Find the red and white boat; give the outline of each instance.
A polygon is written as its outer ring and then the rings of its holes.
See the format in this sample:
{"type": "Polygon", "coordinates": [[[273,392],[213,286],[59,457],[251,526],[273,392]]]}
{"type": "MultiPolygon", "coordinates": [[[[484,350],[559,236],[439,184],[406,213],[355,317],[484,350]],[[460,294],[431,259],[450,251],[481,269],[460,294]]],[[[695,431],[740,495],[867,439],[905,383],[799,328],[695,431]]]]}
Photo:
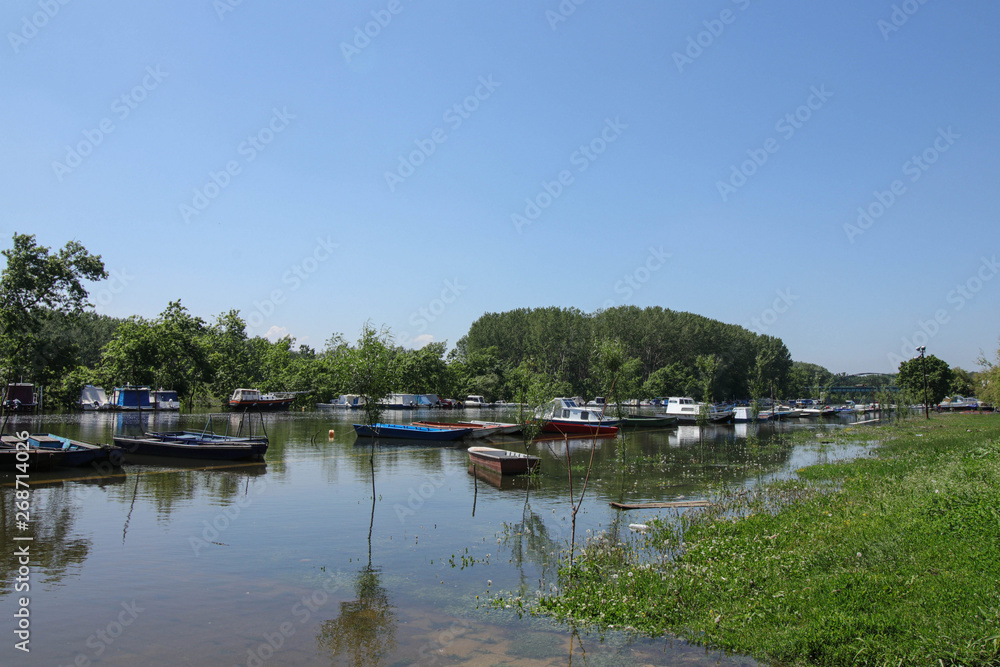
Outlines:
{"type": "Polygon", "coordinates": [[[262,393],[257,389],[239,388],[234,391],[229,401],[229,408],[235,410],[241,410],[246,409],[268,411],[287,410],[295,398],[295,392],[267,393],[262,393]]]}
{"type": "Polygon", "coordinates": [[[544,408],[541,416],[544,421],[542,428],[543,432],[551,433],[597,435],[614,435],[618,431],[617,420],[605,418],[602,410],[595,410],[577,405],[573,398],[556,398],[544,408]]]}

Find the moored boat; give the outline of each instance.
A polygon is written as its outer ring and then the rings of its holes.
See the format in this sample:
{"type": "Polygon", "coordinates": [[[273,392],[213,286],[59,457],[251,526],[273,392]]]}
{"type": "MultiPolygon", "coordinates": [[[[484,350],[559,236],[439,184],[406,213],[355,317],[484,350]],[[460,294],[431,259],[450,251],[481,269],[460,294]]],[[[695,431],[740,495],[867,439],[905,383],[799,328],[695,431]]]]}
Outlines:
{"type": "MultiPolygon", "coordinates": [[[[749,423],[754,421],[751,406],[734,406],[732,410],[733,415],[732,418],[734,423],[749,423]]],[[[759,411],[755,421],[761,422],[770,420],[771,416],[765,411],[759,411]]]]}
{"type": "Polygon", "coordinates": [[[469,433],[465,437],[469,439],[482,439],[499,433],[501,429],[498,427],[489,427],[480,424],[443,422],[429,421],[415,421],[411,423],[414,426],[434,428],[457,429],[468,429],[469,433]]]}
{"type": "Polygon", "coordinates": [[[93,444],[75,440],[60,435],[44,433],[29,434],[28,441],[29,445],[43,450],[56,451],[61,451],[63,455],[59,463],[60,466],[76,467],[95,462],[109,461],[113,466],[121,466],[124,461],[124,451],[121,447],[93,444]]]}
{"type": "Polygon", "coordinates": [[[111,409],[111,402],[103,388],[99,386],[86,385],[81,392],[80,398],[75,404],[80,410],[87,411],[102,411],[111,409]]]}
{"type": "Polygon", "coordinates": [[[694,424],[698,422],[703,412],[709,423],[720,423],[728,421],[732,418],[732,409],[723,408],[713,405],[706,406],[689,397],[669,397],[666,405],[665,414],[669,416],[675,416],[680,423],[694,424]]]}
{"type": "Polygon", "coordinates": [[[259,389],[243,388],[238,388],[233,393],[228,403],[230,409],[237,410],[245,410],[276,411],[287,410],[295,398],[295,392],[274,392],[262,393],[259,389]]]}
{"type": "Polygon", "coordinates": [[[487,447],[476,446],[468,449],[471,464],[485,468],[504,475],[514,475],[527,473],[534,469],[539,464],[539,458],[528,454],[487,447]]]}
{"type": "Polygon", "coordinates": [[[173,390],[161,389],[150,392],[150,402],[154,410],[167,411],[180,411],[180,400],[177,392],[173,390]]]}
{"type": "Polygon", "coordinates": [[[460,439],[466,436],[473,429],[467,428],[434,428],[401,424],[377,423],[372,425],[352,424],[358,436],[376,438],[383,437],[395,439],[426,441],[451,441],[460,439]]]}
{"type": "Polygon", "coordinates": [[[633,415],[625,415],[618,426],[625,428],[642,428],[665,427],[677,425],[678,419],[673,416],[633,415]]]}
{"type": "Polygon", "coordinates": [[[29,474],[34,471],[48,470],[60,465],[64,455],[63,450],[55,450],[43,449],[33,446],[24,438],[4,433],[0,439],[0,471],[14,471],[29,474]]]}
{"type": "Polygon", "coordinates": [[[521,425],[514,423],[499,422],[483,420],[467,420],[465,421],[457,422],[458,424],[467,425],[465,424],[489,427],[499,427],[499,434],[506,435],[518,433],[521,429],[521,425]]]}
{"type": "Polygon", "coordinates": [[[263,460],[268,446],[266,439],[252,438],[239,438],[223,436],[206,437],[198,434],[158,433],[148,433],[140,437],[126,436],[114,436],[114,443],[123,448],[129,455],[206,460],[234,461],[239,460],[263,460]]]}
{"type": "Polygon", "coordinates": [[[557,398],[552,400],[547,407],[543,408],[541,416],[544,420],[541,431],[549,433],[575,434],[590,435],[614,435],[618,431],[617,420],[604,418],[603,412],[580,407],[573,398],[557,398]]]}

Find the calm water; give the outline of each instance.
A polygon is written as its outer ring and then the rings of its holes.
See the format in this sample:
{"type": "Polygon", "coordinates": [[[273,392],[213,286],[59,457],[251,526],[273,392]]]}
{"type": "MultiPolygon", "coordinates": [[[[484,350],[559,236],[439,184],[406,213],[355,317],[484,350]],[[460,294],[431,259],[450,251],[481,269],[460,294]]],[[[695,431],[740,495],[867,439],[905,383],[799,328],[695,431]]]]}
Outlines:
{"type": "MultiPolygon", "coordinates": [[[[349,413],[330,411],[265,416],[270,442],[266,463],[206,468],[126,466],[120,474],[103,477],[78,470],[32,475],[30,531],[17,530],[11,475],[3,476],[3,573],[0,665],[103,665],[544,665],[753,664],[750,660],[667,640],[630,640],[622,635],[578,633],[544,619],[521,618],[483,603],[501,589],[529,596],[555,581],[556,560],[570,539],[566,444],[577,470],[589,459],[592,439],[551,440],[531,446],[542,459],[540,481],[530,489],[524,480],[505,480],[501,486],[469,475],[465,449],[418,446],[382,447],[376,451],[374,504],[368,447],[356,444],[349,413]],[[14,591],[19,575],[14,536],[33,535],[28,593],[14,591]],[[30,655],[15,649],[15,618],[21,596],[30,597],[30,655]]],[[[757,459],[744,445],[746,426],[675,428],[596,440],[595,472],[577,523],[578,545],[589,531],[622,529],[655,514],[655,509],[618,513],[607,504],[618,499],[634,502],[704,497],[710,484],[756,484],[821,459],[857,453],[807,445],[775,458],[757,459]]],[[[141,429],[136,415],[74,414],[19,419],[12,429],[54,432],[98,443],[141,429]]],[[[206,414],[143,415],[144,427],[162,430],[203,428],[206,414]]],[[[459,413],[420,413],[420,417],[457,420],[459,413]]],[[[387,420],[410,421],[414,413],[387,413],[387,420]]],[[[779,429],[834,427],[814,425],[779,425],[779,429]]],[[[520,448],[520,440],[508,439],[509,449],[520,448]]],[[[228,418],[215,416],[216,431],[228,418]]]]}

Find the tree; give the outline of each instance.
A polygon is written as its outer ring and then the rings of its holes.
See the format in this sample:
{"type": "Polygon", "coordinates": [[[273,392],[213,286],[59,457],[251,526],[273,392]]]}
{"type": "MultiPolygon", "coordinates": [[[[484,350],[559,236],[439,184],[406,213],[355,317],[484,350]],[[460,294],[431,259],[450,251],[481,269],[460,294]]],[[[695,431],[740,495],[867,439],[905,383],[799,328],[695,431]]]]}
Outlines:
{"type": "Polygon", "coordinates": [[[918,357],[902,362],[899,366],[897,380],[899,386],[917,396],[924,397],[924,371],[926,371],[927,401],[931,404],[940,403],[948,394],[952,379],[952,373],[947,363],[932,354],[922,358],[918,357]]]}
{"type": "Polygon", "coordinates": [[[357,347],[351,351],[346,360],[346,370],[348,385],[353,393],[357,394],[364,399],[365,424],[371,425],[378,423],[384,407],[381,401],[396,388],[398,381],[398,366],[390,332],[386,329],[376,330],[369,321],[363,325],[362,334],[357,347]]]}
{"type": "Polygon", "coordinates": [[[976,396],[985,403],[992,406],[996,409],[1000,409],[1000,349],[998,349],[996,357],[996,363],[990,362],[982,352],[978,361],[983,370],[977,374],[978,385],[976,389],[976,396]]]}
{"type": "Polygon", "coordinates": [[[88,293],[82,283],[86,280],[95,281],[108,277],[100,255],[92,255],[78,242],[72,240],[56,253],[36,243],[35,236],[14,233],[12,248],[1,251],[7,262],[0,276],[0,376],[10,379],[28,370],[26,361],[38,355],[42,344],[39,333],[50,313],[80,313],[92,305],[87,302],[88,293]]]}
{"type": "Polygon", "coordinates": [[[952,379],[949,394],[965,396],[972,396],[976,395],[976,386],[973,374],[959,367],[955,367],[951,369],[952,371],[952,379]]]}

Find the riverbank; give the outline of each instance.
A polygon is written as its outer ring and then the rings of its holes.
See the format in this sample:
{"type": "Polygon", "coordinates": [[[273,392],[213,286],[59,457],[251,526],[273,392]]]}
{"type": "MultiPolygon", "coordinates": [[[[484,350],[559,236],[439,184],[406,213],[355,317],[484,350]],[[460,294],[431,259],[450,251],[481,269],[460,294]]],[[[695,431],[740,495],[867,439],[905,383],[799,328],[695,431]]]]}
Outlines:
{"type": "Polygon", "coordinates": [[[577,624],[619,629],[652,636],[666,634],[777,664],[841,665],[854,664],[1000,664],[1000,416],[935,416],[929,421],[915,418],[896,426],[845,429],[831,438],[840,443],[880,441],[870,457],[800,469],[796,479],[749,490],[741,489],[720,492],[712,509],[660,517],[646,531],[616,540],[603,536],[590,540],[576,560],[573,572],[561,570],[559,592],[541,597],[529,610],[577,624]]]}

